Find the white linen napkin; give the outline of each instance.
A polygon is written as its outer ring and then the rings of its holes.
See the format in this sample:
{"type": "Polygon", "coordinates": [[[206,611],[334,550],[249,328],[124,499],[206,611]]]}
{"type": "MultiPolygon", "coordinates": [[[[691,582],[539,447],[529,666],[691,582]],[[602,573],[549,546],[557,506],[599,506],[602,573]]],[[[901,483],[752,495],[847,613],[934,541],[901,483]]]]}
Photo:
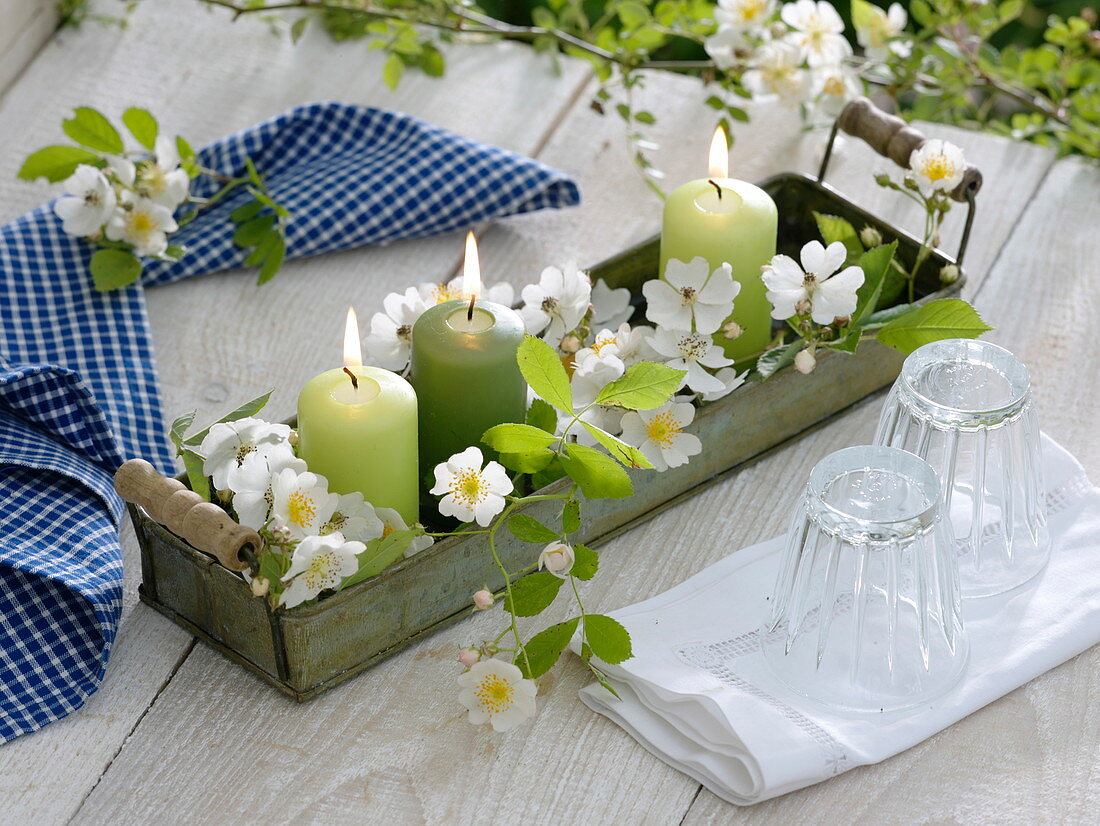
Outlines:
{"type": "Polygon", "coordinates": [[[783,536],[737,552],[655,598],[612,613],[632,634],[634,657],[619,666],[603,666],[621,701],[596,683],[581,690],[581,699],[591,708],[619,724],[653,754],[692,777],[730,803],[748,805],[817,783],[859,765],[879,762],[910,747],[1100,641],[1100,490],[1092,486],[1077,461],[1052,439],[1043,436],[1043,455],[1053,549],[1050,564],[1034,586],[1006,596],[964,602],[964,621],[970,640],[970,660],[961,685],[935,702],[907,712],[845,716],[785,690],[765,669],[758,651],[757,630],[767,616],[783,543],[783,536]]]}

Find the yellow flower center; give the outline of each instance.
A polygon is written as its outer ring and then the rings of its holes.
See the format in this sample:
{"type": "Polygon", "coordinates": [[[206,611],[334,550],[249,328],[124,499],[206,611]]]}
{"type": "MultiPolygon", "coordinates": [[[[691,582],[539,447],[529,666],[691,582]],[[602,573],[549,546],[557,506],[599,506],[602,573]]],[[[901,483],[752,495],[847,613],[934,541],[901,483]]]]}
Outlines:
{"type": "Polygon", "coordinates": [[[923,173],[930,181],[935,182],[949,177],[953,171],[953,166],[946,156],[942,154],[929,156],[923,163],[923,173]]]}
{"type": "Polygon", "coordinates": [[[834,96],[843,96],[845,93],[845,85],[842,78],[835,76],[831,76],[824,82],[823,91],[827,94],[834,96]]]}
{"type": "Polygon", "coordinates": [[[764,0],[747,0],[741,4],[741,11],[743,19],[747,22],[754,20],[763,12],[765,5],[764,0]]]}
{"type": "Polygon", "coordinates": [[[382,532],[381,539],[384,539],[390,535],[395,530],[389,525],[384,523],[382,532]]]}
{"type": "Polygon", "coordinates": [[[495,674],[487,674],[478,685],[474,693],[482,710],[487,713],[494,714],[507,710],[513,704],[514,690],[511,682],[495,674]]]}
{"type": "Polygon", "coordinates": [[[303,528],[311,524],[316,515],[316,505],[308,494],[300,490],[296,490],[288,497],[287,506],[288,520],[293,523],[303,528]]]}
{"type": "Polygon", "coordinates": [[[338,572],[339,568],[339,560],[334,552],[328,551],[314,558],[302,575],[311,590],[320,590],[335,587],[339,582],[338,572]]]}
{"type": "Polygon", "coordinates": [[[235,454],[235,460],[238,467],[242,466],[245,459],[248,455],[256,451],[255,445],[249,444],[241,444],[238,448],[235,454]]]}
{"type": "Polygon", "coordinates": [[[646,425],[646,437],[663,449],[670,447],[674,444],[676,438],[681,432],[681,427],[670,410],[654,416],[646,425]]]}
{"type": "Polygon", "coordinates": [[[479,471],[467,468],[459,471],[451,482],[451,491],[457,500],[467,505],[472,505],[479,502],[483,497],[482,478],[479,471]]]}
{"type": "Polygon", "coordinates": [[[144,235],[152,232],[156,230],[157,226],[156,222],[148,212],[142,211],[134,211],[130,213],[129,222],[130,229],[133,234],[144,235]]]}
{"type": "Polygon", "coordinates": [[[590,348],[597,356],[605,346],[617,344],[617,338],[613,336],[609,336],[611,337],[597,338],[590,348]]]}

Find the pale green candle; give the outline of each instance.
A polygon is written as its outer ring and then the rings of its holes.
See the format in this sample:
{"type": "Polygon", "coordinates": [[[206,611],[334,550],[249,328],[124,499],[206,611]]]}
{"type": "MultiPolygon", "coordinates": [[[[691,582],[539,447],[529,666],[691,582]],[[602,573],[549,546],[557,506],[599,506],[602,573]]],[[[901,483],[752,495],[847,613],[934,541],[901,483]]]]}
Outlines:
{"type": "Polygon", "coordinates": [[[330,491],[343,494],[359,491],[372,505],[396,509],[408,525],[419,521],[418,484],[418,428],[417,399],[412,385],[391,371],[360,364],[358,328],[350,309],[345,340],[345,361],[353,366],[330,370],[315,377],[306,384],[298,398],[298,449],[309,470],[327,478],[330,491]]]}
{"type": "Polygon", "coordinates": [[[713,270],[725,263],[731,264],[734,279],[742,285],[729,320],[736,322],[743,331],[732,341],[720,330],[714,336],[729,358],[740,361],[763,350],[771,339],[771,308],[761,276],[761,268],[775,256],[778,218],[776,205],[768,194],[753,184],[728,177],[728,159],[724,133],[718,129],[711,147],[711,177],[686,182],[670,194],[664,207],[660,262],[662,276],[668,259],[687,261],[703,256],[713,270]]]}

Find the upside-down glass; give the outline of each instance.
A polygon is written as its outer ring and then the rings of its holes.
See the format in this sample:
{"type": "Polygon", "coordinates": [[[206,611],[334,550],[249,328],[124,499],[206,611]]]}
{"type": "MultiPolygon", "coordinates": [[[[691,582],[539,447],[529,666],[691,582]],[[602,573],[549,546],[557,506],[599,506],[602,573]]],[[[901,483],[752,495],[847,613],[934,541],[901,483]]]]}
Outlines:
{"type": "Polygon", "coordinates": [[[889,447],[863,446],[839,450],[815,465],[791,525],[775,589],[772,616],[760,633],[764,659],[779,680],[798,693],[835,708],[859,712],[895,711],[928,702],[953,687],[964,673],[968,650],[962,626],[956,557],[948,526],[939,507],[939,482],[930,465],[909,453],[889,447]]]}
{"type": "Polygon", "coordinates": [[[963,338],[926,344],[909,355],[881,413],[874,443],[902,448],[928,461],[940,475],[944,510],[951,520],[958,553],[963,598],[997,595],[1022,586],[1042,571],[1049,557],[1050,541],[1047,525],[1037,418],[1026,367],[1009,351],[991,343],[963,338]]]}

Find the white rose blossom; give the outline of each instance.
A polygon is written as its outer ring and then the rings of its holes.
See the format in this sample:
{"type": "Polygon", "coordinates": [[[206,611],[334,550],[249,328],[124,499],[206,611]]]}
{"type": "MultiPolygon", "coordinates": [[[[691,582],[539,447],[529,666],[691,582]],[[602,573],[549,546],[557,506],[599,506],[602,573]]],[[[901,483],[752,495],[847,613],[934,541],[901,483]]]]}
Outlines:
{"type": "Polygon", "coordinates": [[[459,702],[468,709],[468,719],[471,724],[478,725],[490,723],[495,731],[502,732],[515,727],[535,714],[537,687],[533,680],[523,678],[522,673],[517,666],[499,659],[491,658],[479,660],[457,678],[460,687],[459,702]]]}
{"type": "Polygon", "coordinates": [[[703,368],[720,368],[732,365],[733,361],[724,356],[722,349],[715,346],[710,336],[699,333],[692,333],[659,328],[651,340],[651,346],[660,354],[666,358],[666,364],[672,368],[686,371],[684,382],[690,389],[704,394],[718,392],[724,389],[725,384],[703,368]]]}
{"type": "Polygon", "coordinates": [[[340,495],[328,491],[328,479],[308,471],[300,473],[292,468],[287,468],[272,476],[271,482],[272,500],[272,516],[275,524],[288,529],[292,538],[299,539],[306,536],[319,534],[336,510],[340,495]]]}
{"type": "Polygon", "coordinates": [[[717,68],[724,71],[728,71],[736,67],[751,51],[751,46],[745,32],[737,27],[722,24],[714,34],[706,38],[703,44],[706,53],[714,62],[717,68]]]}
{"type": "Polygon", "coordinates": [[[702,395],[702,399],[708,402],[717,400],[724,397],[739,387],[744,384],[748,371],[738,374],[734,367],[725,367],[718,370],[713,376],[723,384],[722,389],[704,393],[702,395]]]}
{"type": "Polygon", "coordinates": [[[562,579],[567,579],[575,561],[575,555],[572,547],[559,541],[555,541],[547,545],[540,554],[538,560],[538,570],[545,570],[562,579]]]}
{"type": "Polygon", "coordinates": [[[784,4],[781,9],[781,19],[795,30],[785,38],[786,42],[791,43],[800,48],[809,66],[814,67],[836,64],[852,53],[851,46],[843,35],[844,25],[842,18],[833,6],[824,0],[796,0],[796,2],[784,4]]]}
{"type": "Polygon", "coordinates": [[[67,234],[82,237],[90,236],[100,231],[113,214],[117,203],[115,192],[104,174],[94,167],[82,164],[62,184],[65,194],[54,203],[54,212],[62,221],[62,228],[67,234]]]}
{"type": "Polygon", "coordinates": [[[661,471],[687,463],[690,456],[699,454],[702,449],[701,441],[695,435],[683,432],[683,428],[693,421],[695,410],[693,404],[674,399],[653,410],[627,412],[622,419],[622,439],[640,449],[656,470],[661,471]]]}
{"type": "Polygon", "coordinates": [[[293,448],[290,443],[291,428],[284,424],[274,424],[255,418],[248,417],[233,421],[216,423],[212,425],[196,451],[203,459],[203,474],[212,478],[215,490],[250,491],[267,487],[271,475],[295,463],[293,448]]]}
{"type": "Polygon", "coordinates": [[[384,526],[372,505],[365,500],[361,492],[356,491],[351,493],[340,495],[333,513],[320,530],[321,535],[339,532],[347,539],[365,543],[383,536],[384,526]]]}
{"type": "MultiPolygon", "coordinates": [[[[405,530],[410,527],[403,519],[398,511],[392,508],[376,507],[375,512],[383,525],[382,538],[389,536],[392,532],[405,530]]],[[[403,554],[405,558],[411,557],[433,545],[435,540],[432,536],[422,535],[413,538],[403,554]]]]}
{"type": "Polygon", "coordinates": [[[936,191],[951,192],[961,183],[967,165],[962,148],[938,138],[927,141],[912,153],[909,160],[910,174],[921,193],[927,197],[936,191]]]}
{"type": "Polygon", "coordinates": [[[391,371],[402,372],[410,362],[413,326],[429,305],[417,287],[410,287],[403,293],[390,293],[383,300],[384,312],[375,313],[371,319],[370,330],[364,341],[367,350],[376,364],[391,371]]]}
{"type": "Polygon", "coordinates": [[[179,168],[180,157],[174,140],[161,134],[155,141],[155,160],[142,161],[139,165],[140,174],[137,188],[146,198],[173,211],[178,206],[188,197],[189,177],[187,172],[179,168]]]}
{"type": "Polygon", "coordinates": [[[129,191],[123,191],[120,202],[106,226],[106,235],[109,240],[126,242],[132,245],[137,255],[155,257],[162,255],[167,249],[167,234],[177,231],[178,226],[169,208],[129,191]]]}
{"type": "Polygon", "coordinates": [[[643,293],[647,302],[647,318],[660,327],[683,331],[693,331],[706,335],[716,332],[733,310],[735,299],[741,288],[740,283],[733,280],[731,264],[724,263],[712,272],[708,260],[697,256],[688,263],[672,258],[667,263],[663,279],[653,279],[643,283],[643,293]]]}
{"type": "Polygon", "coordinates": [[[715,20],[721,26],[727,26],[737,30],[756,30],[767,24],[774,14],[776,7],[776,0],[719,0],[715,12],[715,20]]]}
{"type": "Polygon", "coordinates": [[[317,596],[321,591],[337,588],[343,580],[358,570],[357,555],[365,550],[365,545],[361,542],[347,540],[338,531],[324,536],[306,536],[298,544],[294,551],[290,567],[281,580],[284,584],[289,583],[280,597],[279,604],[287,608],[291,608],[317,596]]]}
{"type": "Polygon", "coordinates": [[[897,39],[902,35],[907,24],[907,14],[904,7],[899,3],[893,3],[886,11],[876,6],[871,6],[868,10],[870,15],[863,26],[856,25],[857,40],[867,57],[876,60],[886,60],[891,52],[901,57],[907,57],[911,51],[911,43],[897,39]]]}
{"type": "Polygon", "coordinates": [[[766,44],[757,51],[751,62],[751,67],[743,74],[743,86],[757,98],[776,95],[786,106],[796,106],[804,101],[809,88],[809,76],[807,71],[801,68],[802,52],[798,46],[789,42],[782,41],[766,44]]]}
{"type": "Polygon", "coordinates": [[[485,463],[481,450],[476,447],[470,447],[437,465],[434,470],[436,482],[430,492],[434,495],[444,495],[439,504],[440,514],[454,517],[463,522],[475,521],[483,527],[488,526],[494,517],[502,511],[505,505],[504,497],[512,492],[514,487],[504,468],[494,460],[485,463]]]}
{"type": "Polygon", "coordinates": [[[836,117],[847,102],[860,95],[862,90],[854,72],[842,64],[815,68],[811,73],[813,97],[822,113],[830,117],[836,117]]]}
{"type": "Polygon", "coordinates": [[[627,322],[633,313],[633,309],[630,304],[630,291],[626,288],[610,288],[603,279],[597,279],[593,285],[590,298],[592,310],[592,324],[594,328],[600,326],[617,327],[627,322]]]}
{"type": "Polygon", "coordinates": [[[768,290],[765,297],[773,304],[772,318],[787,319],[795,315],[809,315],[817,324],[830,324],[835,318],[851,315],[857,304],[857,291],[864,281],[864,273],[858,266],[850,266],[837,273],[847,257],[847,250],[841,242],[833,242],[827,249],[817,240],[805,244],[800,252],[801,265],[789,256],[777,254],[763,270],[762,278],[768,290]]]}
{"type": "Polygon", "coordinates": [[[522,291],[523,306],[519,312],[524,321],[528,333],[541,336],[556,347],[564,335],[575,330],[589,309],[592,289],[588,275],[572,264],[568,264],[561,269],[548,266],[541,274],[539,283],[525,286],[522,291]]]}
{"type": "MultiPolygon", "coordinates": [[[[618,433],[619,409],[598,405],[589,407],[603,388],[609,383],[621,377],[625,371],[625,364],[618,354],[618,347],[612,344],[607,344],[596,349],[588,348],[577,353],[571,383],[571,388],[575,410],[581,420],[613,434],[618,433]]],[[[583,444],[594,447],[596,440],[581,426],[570,431],[583,444]]],[[[559,421],[559,431],[572,420],[572,416],[563,416],[559,421]]]]}

